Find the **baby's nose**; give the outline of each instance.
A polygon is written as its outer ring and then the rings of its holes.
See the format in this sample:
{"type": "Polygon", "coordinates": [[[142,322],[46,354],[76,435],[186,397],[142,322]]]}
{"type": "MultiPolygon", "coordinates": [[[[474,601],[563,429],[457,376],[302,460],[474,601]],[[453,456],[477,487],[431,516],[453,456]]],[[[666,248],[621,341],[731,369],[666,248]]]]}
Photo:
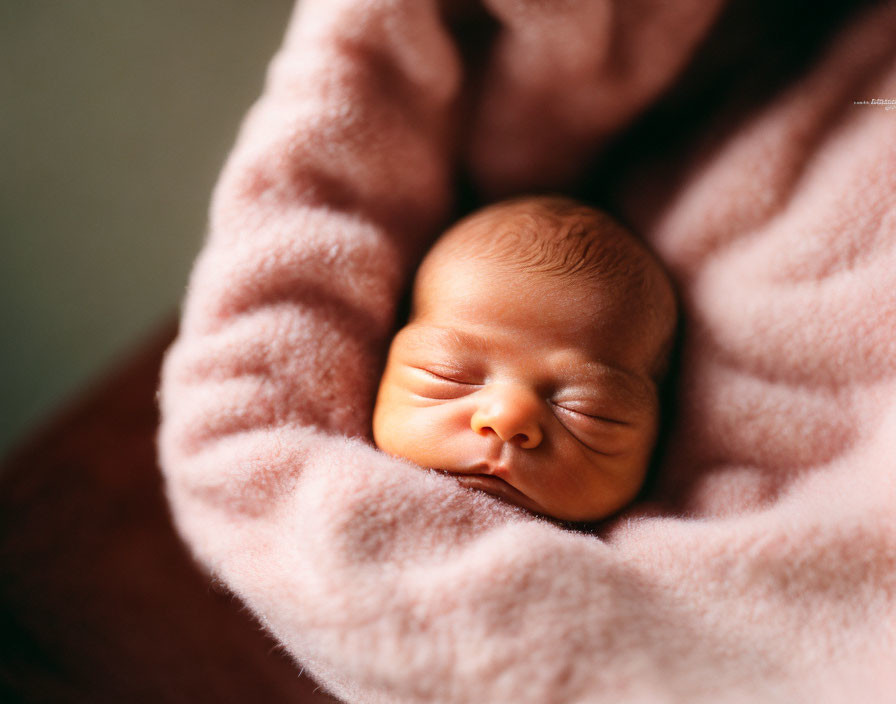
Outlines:
{"type": "Polygon", "coordinates": [[[543,437],[540,420],[543,405],[541,399],[528,389],[512,385],[498,384],[483,390],[482,400],[471,419],[471,429],[479,435],[486,436],[493,432],[502,442],[516,444],[525,449],[533,449],[541,444],[543,437]]]}

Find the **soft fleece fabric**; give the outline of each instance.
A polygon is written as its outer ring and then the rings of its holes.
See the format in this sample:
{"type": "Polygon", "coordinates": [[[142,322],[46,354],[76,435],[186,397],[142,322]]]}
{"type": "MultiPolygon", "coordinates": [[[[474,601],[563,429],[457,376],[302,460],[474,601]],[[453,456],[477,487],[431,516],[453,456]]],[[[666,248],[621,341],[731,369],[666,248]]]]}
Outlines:
{"type": "Polygon", "coordinates": [[[665,259],[681,291],[685,322],[679,395],[652,500],[637,504],[593,534],[564,530],[375,450],[368,428],[378,374],[395,322],[396,306],[425,247],[453,215],[455,173],[466,167],[483,194],[502,195],[542,187],[566,189],[605,143],[672,85],[721,11],[716,2],[485,0],[483,16],[452,3],[444,13],[430,0],[302,1],[215,191],[208,239],[192,274],[180,334],[163,367],[160,453],[175,521],[199,561],[238,595],[302,666],[331,691],[350,702],[884,702],[896,699],[896,114],[854,99],[896,97],[896,5],[873,7],[846,24],[796,80],[753,110],[722,114],[675,159],[638,169],[619,191],[619,210],[665,259]],[[479,25],[494,29],[490,52],[476,51],[467,40],[479,25]]]}

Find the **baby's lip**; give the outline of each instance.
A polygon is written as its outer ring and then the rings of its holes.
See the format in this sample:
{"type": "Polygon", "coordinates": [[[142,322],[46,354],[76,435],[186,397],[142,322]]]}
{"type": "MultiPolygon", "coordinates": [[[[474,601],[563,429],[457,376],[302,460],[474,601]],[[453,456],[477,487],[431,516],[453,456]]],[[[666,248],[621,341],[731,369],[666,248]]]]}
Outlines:
{"type": "Polygon", "coordinates": [[[511,473],[511,467],[507,463],[499,461],[489,461],[487,460],[473,465],[468,468],[464,468],[453,473],[464,474],[478,474],[496,477],[506,482],[511,473]]]}
{"type": "Polygon", "coordinates": [[[521,493],[511,485],[504,480],[496,476],[490,474],[476,473],[464,473],[452,472],[451,474],[465,487],[477,489],[508,501],[513,504],[520,505],[521,493]]]}
{"type": "Polygon", "coordinates": [[[481,463],[470,467],[457,470],[449,470],[448,473],[455,477],[463,486],[480,490],[518,506],[526,507],[531,503],[526,496],[504,478],[510,473],[507,465],[495,463],[481,463]]]}

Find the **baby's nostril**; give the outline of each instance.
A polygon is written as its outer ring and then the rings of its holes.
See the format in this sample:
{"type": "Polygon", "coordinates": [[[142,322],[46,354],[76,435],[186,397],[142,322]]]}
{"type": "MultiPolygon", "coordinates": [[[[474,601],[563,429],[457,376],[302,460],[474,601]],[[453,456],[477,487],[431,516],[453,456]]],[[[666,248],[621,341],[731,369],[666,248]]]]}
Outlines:
{"type": "Polygon", "coordinates": [[[512,439],[513,442],[517,442],[521,444],[527,443],[529,440],[529,436],[523,433],[519,433],[514,435],[512,439]]]}

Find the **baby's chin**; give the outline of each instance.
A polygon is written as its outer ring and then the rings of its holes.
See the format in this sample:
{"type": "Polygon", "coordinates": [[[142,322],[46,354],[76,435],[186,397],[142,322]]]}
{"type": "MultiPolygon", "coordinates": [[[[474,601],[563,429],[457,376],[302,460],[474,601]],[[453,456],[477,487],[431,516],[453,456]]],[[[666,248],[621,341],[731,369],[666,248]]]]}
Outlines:
{"type": "Polygon", "coordinates": [[[560,523],[587,523],[594,522],[609,515],[606,511],[594,510],[593,512],[569,510],[562,508],[547,508],[535,500],[531,498],[509,483],[498,477],[486,474],[471,474],[445,471],[451,476],[463,487],[483,492],[508,504],[524,510],[533,515],[560,523]]]}

